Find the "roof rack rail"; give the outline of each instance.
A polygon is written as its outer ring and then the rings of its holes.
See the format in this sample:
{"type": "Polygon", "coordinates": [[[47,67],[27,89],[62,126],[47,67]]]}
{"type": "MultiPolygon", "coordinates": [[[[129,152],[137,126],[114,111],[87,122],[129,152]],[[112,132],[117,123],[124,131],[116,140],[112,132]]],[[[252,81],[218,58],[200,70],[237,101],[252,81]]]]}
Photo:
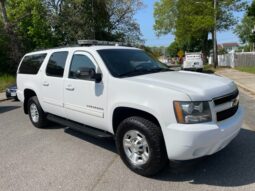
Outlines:
{"type": "Polygon", "coordinates": [[[133,45],[128,43],[122,42],[106,41],[90,40],[78,40],[78,45],[83,46],[87,46],[100,45],[104,45],[119,46],[131,46],[133,45]]]}

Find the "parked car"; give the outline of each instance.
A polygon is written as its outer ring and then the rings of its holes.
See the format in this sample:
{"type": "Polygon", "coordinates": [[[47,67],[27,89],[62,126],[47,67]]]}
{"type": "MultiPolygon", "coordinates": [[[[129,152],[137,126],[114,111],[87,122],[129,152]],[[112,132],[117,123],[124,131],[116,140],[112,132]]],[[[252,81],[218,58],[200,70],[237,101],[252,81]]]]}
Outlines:
{"type": "Polygon", "coordinates": [[[137,173],[144,176],[151,176],[163,169],[170,160],[187,160],[201,157],[215,153],[227,146],[238,135],[243,119],[243,109],[239,104],[239,94],[236,84],[229,79],[214,75],[203,74],[186,71],[172,71],[151,57],[143,51],[137,48],[105,45],[82,40],[82,44],[87,46],[59,48],[28,53],[22,59],[17,71],[18,97],[24,104],[24,113],[28,114],[33,125],[39,128],[47,127],[47,121],[53,121],[96,137],[115,137],[117,150],[121,158],[128,168],[137,173]]]}
{"type": "Polygon", "coordinates": [[[10,86],[6,89],[6,98],[9,99],[13,99],[18,100],[17,95],[17,86],[18,85],[14,84],[10,86]]]}
{"type": "Polygon", "coordinates": [[[201,52],[197,53],[196,52],[192,53],[185,52],[185,56],[182,68],[185,70],[192,70],[200,72],[204,71],[203,70],[203,56],[201,52]]]}

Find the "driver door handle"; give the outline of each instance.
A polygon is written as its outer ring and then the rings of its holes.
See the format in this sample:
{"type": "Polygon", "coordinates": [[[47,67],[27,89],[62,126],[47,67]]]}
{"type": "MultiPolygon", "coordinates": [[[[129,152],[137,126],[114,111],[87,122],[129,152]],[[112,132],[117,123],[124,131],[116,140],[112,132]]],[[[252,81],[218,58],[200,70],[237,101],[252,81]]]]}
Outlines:
{"type": "Polygon", "coordinates": [[[66,87],[66,90],[70,91],[74,91],[75,88],[71,87],[66,87]]]}
{"type": "Polygon", "coordinates": [[[43,82],[43,86],[49,86],[49,83],[47,82],[43,82]]]}

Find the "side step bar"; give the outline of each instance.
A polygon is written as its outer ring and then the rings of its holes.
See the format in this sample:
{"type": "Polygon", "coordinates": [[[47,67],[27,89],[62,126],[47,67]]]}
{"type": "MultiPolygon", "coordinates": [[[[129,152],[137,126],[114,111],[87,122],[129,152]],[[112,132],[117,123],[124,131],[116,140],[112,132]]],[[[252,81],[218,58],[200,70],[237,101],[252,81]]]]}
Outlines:
{"type": "Polygon", "coordinates": [[[66,126],[74,130],[76,130],[94,137],[99,138],[109,138],[113,137],[113,135],[109,133],[92,127],[84,125],[81,124],[73,121],[68,120],[64,118],[59,117],[51,114],[48,114],[47,117],[47,119],[53,122],[60,124],[64,126],[66,126]]]}

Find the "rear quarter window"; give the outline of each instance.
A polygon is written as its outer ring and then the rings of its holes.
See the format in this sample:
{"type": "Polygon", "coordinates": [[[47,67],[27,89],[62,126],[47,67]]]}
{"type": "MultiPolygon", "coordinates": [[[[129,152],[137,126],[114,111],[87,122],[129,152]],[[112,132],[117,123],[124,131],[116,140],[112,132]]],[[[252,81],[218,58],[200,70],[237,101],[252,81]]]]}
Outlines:
{"type": "Polygon", "coordinates": [[[20,65],[18,73],[23,74],[29,74],[36,75],[38,72],[47,54],[45,53],[41,54],[37,54],[25,56],[23,60],[22,61],[21,65],[20,65]]]}

